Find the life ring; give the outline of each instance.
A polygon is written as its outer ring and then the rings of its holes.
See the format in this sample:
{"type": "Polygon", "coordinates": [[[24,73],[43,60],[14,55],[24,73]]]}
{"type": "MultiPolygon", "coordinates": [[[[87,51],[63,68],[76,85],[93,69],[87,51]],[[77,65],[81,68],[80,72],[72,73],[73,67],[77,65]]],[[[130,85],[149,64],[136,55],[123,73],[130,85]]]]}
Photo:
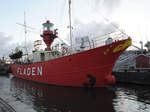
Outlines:
{"type": "Polygon", "coordinates": [[[67,54],[68,54],[68,48],[64,47],[62,47],[62,54],[63,56],[67,54]]]}

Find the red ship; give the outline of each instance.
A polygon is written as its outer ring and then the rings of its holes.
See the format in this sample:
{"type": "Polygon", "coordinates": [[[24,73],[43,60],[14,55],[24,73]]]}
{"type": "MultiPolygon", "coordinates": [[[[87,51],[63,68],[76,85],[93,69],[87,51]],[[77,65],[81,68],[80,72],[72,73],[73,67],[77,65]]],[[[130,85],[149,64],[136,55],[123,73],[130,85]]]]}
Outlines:
{"type": "MultiPolygon", "coordinates": [[[[20,77],[20,78],[34,81],[47,84],[59,85],[64,86],[83,87],[87,86],[94,87],[104,87],[110,84],[116,83],[115,82],[115,78],[111,74],[114,65],[119,56],[121,55],[124,50],[130,46],[132,42],[130,37],[127,38],[122,40],[113,41],[110,43],[106,42],[107,44],[105,45],[96,47],[78,52],[73,52],[73,50],[72,49],[67,51],[68,50],[64,47],[63,51],[62,52],[55,50],[51,49],[51,45],[53,42],[56,37],[57,39],[57,32],[56,30],[52,30],[53,26],[53,24],[49,21],[47,21],[47,22],[43,24],[44,28],[43,33],[41,36],[43,40],[47,46],[47,50],[43,51],[34,51],[33,54],[33,61],[27,64],[16,64],[18,63],[11,64],[11,68],[12,72],[15,76],[20,77]]],[[[106,41],[111,40],[109,37],[106,41]]]]}
{"type": "MultiPolygon", "coordinates": [[[[53,28],[54,24],[49,21],[47,21],[43,25],[43,33],[41,36],[47,47],[48,48],[44,51],[38,51],[38,50],[33,52],[33,60],[29,62],[31,63],[22,64],[24,63],[18,64],[19,60],[23,54],[22,51],[19,51],[14,54],[10,55],[10,58],[14,60],[16,62],[13,64],[11,64],[11,70],[15,76],[25,79],[34,81],[47,84],[59,85],[63,86],[84,87],[102,87],[115,83],[115,78],[111,75],[112,69],[116,61],[123,51],[130,46],[132,42],[130,38],[125,35],[126,39],[118,40],[116,41],[109,37],[109,38],[102,43],[106,45],[100,45],[102,46],[96,45],[95,47],[93,38],[93,44],[92,48],[91,46],[87,49],[84,45],[84,40],[82,37],[81,47],[80,45],[80,50],[72,48],[71,30],[72,29],[71,22],[71,0],[69,0],[69,17],[70,27],[69,25],[70,31],[70,43],[71,45],[68,47],[61,45],[62,49],[60,50],[56,49],[52,49],[52,44],[55,38],[57,38],[57,31],[58,30],[53,28]]],[[[125,34],[121,34],[122,37],[125,34]]],[[[99,43],[98,41],[97,44],[99,43]]]]}

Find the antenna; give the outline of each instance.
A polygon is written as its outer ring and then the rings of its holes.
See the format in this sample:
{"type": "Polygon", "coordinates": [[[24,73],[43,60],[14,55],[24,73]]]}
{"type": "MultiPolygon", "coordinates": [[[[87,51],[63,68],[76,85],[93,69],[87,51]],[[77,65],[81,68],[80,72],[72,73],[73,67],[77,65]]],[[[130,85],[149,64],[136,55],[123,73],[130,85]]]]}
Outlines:
{"type": "Polygon", "coordinates": [[[47,20],[47,16],[46,15],[44,19],[45,19],[46,22],[47,20]]]}
{"type": "Polygon", "coordinates": [[[26,13],[24,11],[24,27],[25,39],[25,47],[27,54],[28,57],[28,52],[26,44],[26,39],[27,35],[26,37],[27,32],[26,27],[26,13]]]}
{"type": "Polygon", "coordinates": [[[69,22],[70,34],[70,44],[72,50],[72,32],[71,19],[71,0],[69,0],[69,22]]]}
{"type": "Polygon", "coordinates": [[[148,33],[147,29],[148,29],[146,24],[146,28],[145,32],[146,30],[145,35],[147,43],[148,41],[148,33]]]}
{"type": "MultiPolygon", "coordinates": [[[[28,55],[28,50],[27,49],[26,42],[27,38],[26,40],[27,36],[25,35],[27,35],[27,31],[26,18],[26,13],[24,11],[24,24],[17,23],[15,23],[24,27],[24,34],[25,40],[25,44],[24,48],[26,49],[27,54],[25,55],[28,55]]],[[[33,29],[33,28],[32,27],[32,29],[33,29]]]]}
{"type": "Polygon", "coordinates": [[[25,44],[24,48],[26,49],[27,54],[24,55],[28,55],[27,44],[26,46],[27,42],[27,28],[29,28],[34,30],[36,29],[26,25],[26,13],[24,11],[24,24],[16,23],[17,24],[24,27],[24,34],[25,40],[25,44]]]}

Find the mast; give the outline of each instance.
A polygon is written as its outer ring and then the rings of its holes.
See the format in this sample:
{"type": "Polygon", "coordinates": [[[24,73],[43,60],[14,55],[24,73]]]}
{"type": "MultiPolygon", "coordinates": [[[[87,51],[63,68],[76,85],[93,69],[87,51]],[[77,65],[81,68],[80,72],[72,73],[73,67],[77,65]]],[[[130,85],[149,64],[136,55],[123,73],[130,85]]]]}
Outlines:
{"type": "Polygon", "coordinates": [[[24,39],[25,37],[24,44],[24,48],[23,46],[24,50],[25,48],[26,54],[24,54],[25,57],[27,55],[28,58],[28,54],[27,43],[27,28],[29,28],[33,30],[37,30],[35,28],[31,27],[26,24],[26,12],[24,12],[24,23],[23,24],[19,23],[15,23],[17,24],[24,27],[24,39]]]}
{"type": "Polygon", "coordinates": [[[71,18],[71,0],[69,0],[69,22],[70,34],[70,41],[71,51],[72,49],[72,28],[71,21],[72,23],[71,18]]]}
{"type": "Polygon", "coordinates": [[[24,27],[25,39],[25,47],[27,55],[28,57],[28,52],[26,42],[27,35],[26,37],[27,32],[26,27],[27,27],[26,24],[26,13],[24,11],[24,27]]]}

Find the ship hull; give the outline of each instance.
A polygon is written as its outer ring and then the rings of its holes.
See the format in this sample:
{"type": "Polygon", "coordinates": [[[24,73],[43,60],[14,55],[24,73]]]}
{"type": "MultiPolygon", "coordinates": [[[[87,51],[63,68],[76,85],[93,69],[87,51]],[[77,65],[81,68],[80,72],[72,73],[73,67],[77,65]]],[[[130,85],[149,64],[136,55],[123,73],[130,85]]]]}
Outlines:
{"type": "Polygon", "coordinates": [[[115,78],[111,75],[112,69],[116,61],[121,54],[128,46],[122,48],[116,52],[112,52],[121,45],[125,45],[129,39],[125,39],[127,40],[123,40],[115,42],[111,44],[96,48],[90,50],[59,58],[47,61],[36,63],[19,65],[21,64],[11,64],[11,69],[14,75],[21,78],[38,82],[43,83],[57,85],[65,86],[82,87],[88,86],[91,87],[104,87],[112,83],[115,83],[115,78]]]}
{"type": "Polygon", "coordinates": [[[116,82],[121,83],[133,84],[146,85],[150,85],[150,72],[148,71],[144,71],[140,72],[136,71],[127,71],[125,72],[112,72],[116,78],[116,82]]]}

